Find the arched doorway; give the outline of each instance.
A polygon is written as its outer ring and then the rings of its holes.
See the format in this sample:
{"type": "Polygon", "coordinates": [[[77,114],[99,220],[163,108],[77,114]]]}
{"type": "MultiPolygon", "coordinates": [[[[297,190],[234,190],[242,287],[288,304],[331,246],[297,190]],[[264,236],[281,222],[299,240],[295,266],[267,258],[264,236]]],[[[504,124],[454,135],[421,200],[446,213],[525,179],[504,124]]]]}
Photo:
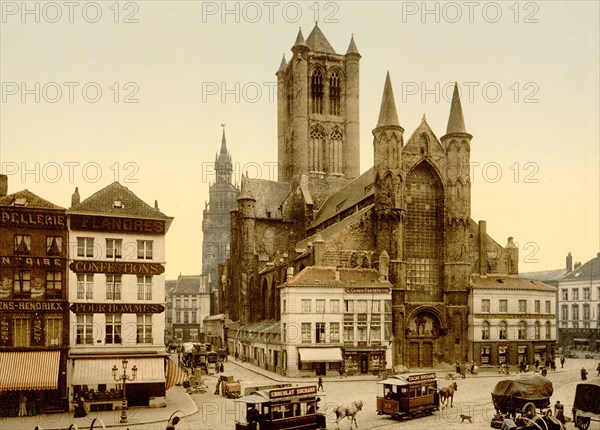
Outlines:
{"type": "Polygon", "coordinates": [[[407,357],[408,367],[413,368],[433,367],[436,361],[436,353],[443,350],[442,339],[445,334],[445,326],[444,321],[440,313],[434,308],[423,307],[414,311],[408,318],[406,328],[407,357]]]}

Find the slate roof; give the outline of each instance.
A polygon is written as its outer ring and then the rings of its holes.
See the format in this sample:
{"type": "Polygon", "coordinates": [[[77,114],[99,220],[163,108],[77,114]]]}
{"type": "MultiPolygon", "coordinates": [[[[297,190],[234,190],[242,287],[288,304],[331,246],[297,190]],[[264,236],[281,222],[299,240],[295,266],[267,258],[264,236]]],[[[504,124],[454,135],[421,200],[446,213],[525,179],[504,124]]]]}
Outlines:
{"type": "Polygon", "coordinates": [[[379,271],[374,269],[354,268],[342,268],[319,266],[310,266],[305,268],[288,281],[283,284],[285,286],[328,286],[377,287],[392,286],[388,281],[381,281],[379,271]],[[339,280],[336,280],[336,269],[339,273],[339,280]]]}
{"type": "Polygon", "coordinates": [[[70,208],[70,211],[77,212],[87,212],[109,214],[119,216],[131,216],[172,220],[172,218],[144,202],[126,187],[117,182],[113,183],[95,193],[80,203],[70,208]],[[120,201],[123,207],[114,207],[114,201],[120,201]]]}
{"type": "Polygon", "coordinates": [[[249,192],[256,201],[255,206],[256,217],[261,218],[267,218],[267,212],[271,212],[271,218],[281,218],[281,206],[291,191],[291,184],[287,182],[278,182],[260,179],[252,179],[245,176],[242,181],[242,196],[249,192]]]}
{"type": "Polygon", "coordinates": [[[177,280],[175,290],[173,291],[173,295],[196,295],[201,294],[208,293],[208,283],[207,276],[199,275],[192,275],[184,276],[180,275],[177,280]]]}
{"type": "Polygon", "coordinates": [[[168,292],[174,290],[177,284],[177,281],[175,280],[166,280],[165,283],[165,290],[168,294],[168,292]]]}
{"type": "Polygon", "coordinates": [[[600,252],[596,257],[590,260],[578,268],[570,272],[563,277],[560,281],[588,280],[592,279],[596,280],[600,278],[600,252]]]}
{"type": "Polygon", "coordinates": [[[308,245],[316,240],[318,235],[320,235],[321,240],[326,242],[332,237],[340,232],[349,225],[358,220],[364,214],[373,208],[374,204],[372,204],[345,218],[323,230],[309,237],[304,239],[296,244],[295,247],[297,249],[306,249],[308,245]]]}
{"type": "Polygon", "coordinates": [[[317,24],[313,29],[306,40],[306,43],[311,50],[317,52],[322,52],[330,54],[336,54],[334,50],[318,26],[317,24]]]}
{"type": "Polygon", "coordinates": [[[374,182],[374,168],[372,167],[353,181],[328,198],[319,210],[315,219],[309,228],[315,227],[336,215],[355,205],[364,199],[374,194],[374,187],[372,186],[374,182]]]}
{"type": "Polygon", "coordinates": [[[494,275],[483,276],[476,274],[472,274],[470,279],[471,287],[479,289],[490,289],[513,290],[520,290],[541,291],[556,292],[556,288],[539,281],[524,278],[512,275],[494,275]]]}
{"type": "Polygon", "coordinates": [[[563,277],[567,272],[565,268],[561,269],[558,269],[542,271],[531,272],[519,273],[519,276],[523,278],[535,280],[543,282],[556,281],[563,277]]]}
{"type": "Polygon", "coordinates": [[[40,197],[26,189],[25,190],[19,191],[15,193],[0,197],[0,206],[14,206],[15,200],[20,199],[24,199],[25,203],[25,206],[15,206],[17,207],[51,209],[62,210],[66,209],[56,205],[40,197]]]}
{"type": "Polygon", "coordinates": [[[455,83],[451,105],[451,108],[447,128],[446,134],[463,133],[467,133],[466,130],[462,108],[459,95],[457,82],[455,83]]]}

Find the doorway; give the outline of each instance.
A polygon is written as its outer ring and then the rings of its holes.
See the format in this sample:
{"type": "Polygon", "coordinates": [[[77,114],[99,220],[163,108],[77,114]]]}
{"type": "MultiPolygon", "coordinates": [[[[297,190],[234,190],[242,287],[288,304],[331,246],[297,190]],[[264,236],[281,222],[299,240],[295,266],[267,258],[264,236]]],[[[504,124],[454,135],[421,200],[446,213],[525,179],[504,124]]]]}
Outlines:
{"type": "Polygon", "coordinates": [[[368,354],[361,354],[360,364],[361,368],[361,374],[365,374],[368,373],[368,354]]]}

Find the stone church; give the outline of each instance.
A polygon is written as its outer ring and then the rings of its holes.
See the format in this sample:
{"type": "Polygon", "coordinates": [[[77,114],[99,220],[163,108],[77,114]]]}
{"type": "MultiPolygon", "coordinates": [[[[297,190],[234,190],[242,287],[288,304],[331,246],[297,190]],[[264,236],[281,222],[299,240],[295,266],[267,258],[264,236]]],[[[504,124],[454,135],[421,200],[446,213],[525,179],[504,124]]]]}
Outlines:
{"type": "MultiPolygon", "coordinates": [[[[469,288],[471,274],[499,273],[517,275],[518,251],[511,240],[504,248],[487,235],[484,221],[476,222],[470,218],[471,181],[469,165],[472,136],[467,132],[458,91],[455,86],[446,132],[438,139],[424,117],[412,133],[407,134],[398,115],[389,73],[385,79],[378,121],[373,130],[374,166],[359,174],[359,69],[361,56],[352,36],[345,54],[337,54],[316,24],[307,39],[298,33],[289,63],[284,56],[276,73],[278,84],[278,182],[243,177],[236,207],[231,213],[231,254],[220,281],[223,296],[221,311],[237,323],[236,329],[252,323],[280,321],[282,305],[280,290],[304,270],[317,266],[379,271],[380,279],[391,284],[391,331],[385,340],[392,350],[392,365],[427,367],[443,362],[452,363],[468,359],[469,288]],[[316,256],[314,242],[320,245],[316,256]]],[[[281,334],[275,330],[270,336],[281,341],[281,334]]]]}

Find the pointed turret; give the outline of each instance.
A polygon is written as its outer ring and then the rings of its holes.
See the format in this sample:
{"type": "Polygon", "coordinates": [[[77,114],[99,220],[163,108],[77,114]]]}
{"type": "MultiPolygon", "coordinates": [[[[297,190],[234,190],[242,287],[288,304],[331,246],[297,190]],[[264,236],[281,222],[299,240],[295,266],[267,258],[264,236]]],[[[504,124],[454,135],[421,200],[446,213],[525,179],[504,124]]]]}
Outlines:
{"type": "Polygon", "coordinates": [[[222,134],[222,138],[220,152],[222,154],[227,154],[226,142],[225,129],[223,126],[222,134]]]}
{"type": "Polygon", "coordinates": [[[353,36],[352,34],[351,39],[345,56],[356,55],[360,57],[361,57],[360,53],[359,53],[354,40],[353,36]]]}
{"type": "Polygon", "coordinates": [[[321,52],[329,54],[336,54],[334,50],[330,44],[327,39],[318,26],[318,23],[315,23],[315,26],[307,38],[306,43],[311,50],[317,52],[321,52]]]}
{"type": "Polygon", "coordinates": [[[376,128],[388,126],[395,126],[400,127],[394,97],[389,71],[388,70],[386,77],[380,110],[378,122],[376,128]]]}
{"type": "Polygon", "coordinates": [[[300,28],[295,42],[292,48],[291,49],[293,53],[302,52],[309,49],[305,41],[301,28],[300,28]]]}
{"type": "Polygon", "coordinates": [[[465,125],[464,120],[459,94],[458,87],[457,83],[455,83],[449,118],[447,128],[446,134],[467,133],[465,125]]]}
{"type": "Polygon", "coordinates": [[[287,62],[285,56],[285,54],[283,54],[282,60],[280,64],[279,68],[276,73],[277,74],[279,74],[281,72],[285,72],[285,71],[287,67],[287,62]]]}

